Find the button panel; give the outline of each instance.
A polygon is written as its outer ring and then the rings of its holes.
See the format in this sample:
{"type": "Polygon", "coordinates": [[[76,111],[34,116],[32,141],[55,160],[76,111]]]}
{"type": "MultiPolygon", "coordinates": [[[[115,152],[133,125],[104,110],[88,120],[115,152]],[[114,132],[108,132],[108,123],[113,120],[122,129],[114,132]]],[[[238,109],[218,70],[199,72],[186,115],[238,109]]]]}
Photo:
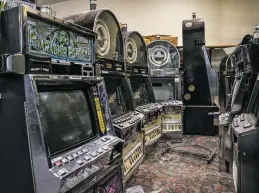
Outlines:
{"type": "Polygon", "coordinates": [[[90,156],[86,156],[83,158],[87,161],[91,160],[91,157],[90,156]]]}
{"type": "Polygon", "coordinates": [[[72,161],[74,158],[75,157],[69,156],[66,158],[70,161],[72,161]]]}
{"type": "Polygon", "coordinates": [[[81,151],[79,151],[78,154],[80,156],[82,156],[84,153],[81,151]]]}
{"type": "Polygon", "coordinates": [[[60,176],[64,176],[67,172],[63,169],[60,169],[58,172],[58,173],[60,176]]]}
{"type": "Polygon", "coordinates": [[[102,155],[102,162],[105,166],[109,164],[109,154],[107,154],[107,156],[104,155],[112,150],[115,144],[122,142],[122,140],[117,137],[107,135],[99,138],[84,145],[80,148],[80,147],[70,152],[68,152],[63,155],[59,155],[59,156],[52,159],[51,162],[53,164],[51,170],[57,177],[60,176],[64,176],[69,175],[77,171],[82,168],[83,169],[87,165],[91,166],[95,164],[94,160],[95,161],[99,160],[102,155]]]}
{"type": "Polygon", "coordinates": [[[120,129],[127,128],[132,126],[136,124],[141,121],[144,117],[144,115],[138,112],[131,112],[127,114],[120,117],[116,118],[116,120],[113,120],[114,126],[120,129]]]}
{"type": "Polygon", "coordinates": [[[96,152],[92,152],[91,155],[92,157],[96,157],[97,156],[96,152]]]}
{"type": "Polygon", "coordinates": [[[245,119],[245,115],[243,114],[241,114],[240,119],[240,120],[242,123],[245,119]]]}
{"type": "Polygon", "coordinates": [[[252,125],[249,123],[245,123],[244,126],[245,129],[250,128],[252,125]]]}
{"type": "Polygon", "coordinates": [[[54,164],[57,164],[55,165],[59,167],[62,166],[62,162],[60,161],[58,161],[54,164]]]}
{"type": "Polygon", "coordinates": [[[62,158],[62,163],[64,164],[68,163],[68,160],[64,158],[63,160],[62,158]]]}
{"type": "Polygon", "coordinates": [[[78,160],[76,163],[79,165],[82,165],[84,162],[82,160],[78,160]]]}

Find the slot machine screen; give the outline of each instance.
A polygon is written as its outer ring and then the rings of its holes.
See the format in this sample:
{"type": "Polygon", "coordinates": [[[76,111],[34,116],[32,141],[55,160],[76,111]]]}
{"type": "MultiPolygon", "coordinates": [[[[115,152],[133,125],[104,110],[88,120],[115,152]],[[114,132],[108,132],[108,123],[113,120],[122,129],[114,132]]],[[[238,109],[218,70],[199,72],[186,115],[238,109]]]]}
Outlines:
{"type": "Polygon", "coordinates": [[[131,86],[134,94],[134,98],[136,103],[136,106],[140,106],[145,105],[151,102],[149,98],[147,85],[145,79],[146,78],[142,78],[130,77],[131,86]]]}
{"type": "Polygon", "coordinates": [[[106,87],[108,98],[109,105],[112,118],[119,116],[129,111],[130,110],[128,105],[127,100],[126,94],[128,93],[123,82],[124,81],[123,78],[119,77],[104,77],[106,87]]]}
{"type": "Polygon", "coordinates": [[[85,95],[84,91],[80,90],[70,90],[66,91],[61,91],[39,92],[40,109],[44,122],[46,126],[43,131],[50,156],[57,153],[72,146],[83,143],[85,141],[90,139],[95,136],[95,132],[93,128],[93,125],[91,117],[91,113],[88,102],[85,95]]]}

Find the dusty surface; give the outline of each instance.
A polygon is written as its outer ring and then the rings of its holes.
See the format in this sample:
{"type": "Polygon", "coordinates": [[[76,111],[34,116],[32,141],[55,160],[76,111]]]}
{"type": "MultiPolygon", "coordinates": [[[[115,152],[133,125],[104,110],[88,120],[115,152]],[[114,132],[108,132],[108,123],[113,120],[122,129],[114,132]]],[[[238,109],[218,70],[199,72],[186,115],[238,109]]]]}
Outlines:
{"type": "MultiPolygon", "coordinates": [[[[155,192],[164,193],[234,193],[234,188],[232,175],[227,173],[219,172],[219,167],[218,150],[219,142],[218,137],[190,136],[184,136],[183,143],[177,144],[169,144],[169,150],[163,155],[162,153],[165,146],[160,144],[155,147],[153,152],[145,158],[145,161],[140,166],[136,174],[129,182],[128,187],[139,185],[143,188],[145,193],[155,192]],[[206,161],[190,155],[183,155],[171,150],[172,147],[187,145],[193,145],[196,144],[206,146],[215,150],[216,156],[210,164],[206,164],[206,161]]],[[[189,148],[189,152],[196,152],[204,154],[209,154],[209,151],[199,150],[193,148],[189,148]]]]}

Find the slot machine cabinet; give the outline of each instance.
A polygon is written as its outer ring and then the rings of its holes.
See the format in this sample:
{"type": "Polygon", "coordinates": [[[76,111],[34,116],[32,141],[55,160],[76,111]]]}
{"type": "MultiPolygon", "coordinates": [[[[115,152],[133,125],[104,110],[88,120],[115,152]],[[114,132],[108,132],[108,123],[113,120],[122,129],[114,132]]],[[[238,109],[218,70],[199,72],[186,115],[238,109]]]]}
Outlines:
{"type": "Polygon", "coordinates": [[[209,59],[206,46],[205,45],[205,36],[204,19],[196,19],[196,15],[193,15],[193,20],[184,20],[182,24],[183,30],[183,57],[184,71],[183,80],[184,84],[183,99],[183,103],[185,107],[184,114],[184,133],[191,135],[205,135],[212,136],[216,134],[216,131],[214,127],[214,113],[219,111],[219,108],[212,102],[212,97],[218,95],[218,71],[212,68],[209,59]]]}
{"type": "Polygon", "coordinates": [[[93,64],[95,60],[94,51],[95,36],[96,34],[92,31],[76,25],[64,21],[48,14],[43,13],[37,10],[24,5],[20,5],[22,6],[9,9],[5,11],[1,12],[1,22],[2,26],[0,55],[4,55],[1,60],[6,59],[3,65],[3,69],[7,72],[19,69],[19,63],[21,56],[17,59],[17,55],[24,55],[25,60],[31,62],[25,62],[27,67],[27,73],[39,73],[46,72],[48,69],[53,74],[76,74],[75,72],[80,71],[80,75],[89,75],[88,70],[93,68],[93,64]],[[48,58],[51,60],[51,69],[47,66],[50,64],[45,62],[48,58]],[[36,61],[35,58],[39,58],[36,61]]]}
{"type": "Polygon", "coordinates": [[[128,78],[130,82],[132,90],[134,94],[134,98],[136,106],[136,111],[144,115],[144,119],[142,121],[142,129],[144,133],[144,137],[145,153],[147,154],[152,150],[153,144],[156,144],[161,137],[162,135],[161,119],[162,111],[162,105],[158,103],[155,103],[153,90],[152,87],[151,81],[148,75],[138,74],[130,73],[132,74],[128,74],[128,78]]]}
{"type": "MultiPolygon", "coordinates": [[[[11,74],[6,74],[0,77],[1,109],[0,123],[1,127],[1,151],[6,157],[0,161],[3,166],[9,164],[13,167],[6,167],[2,169],[2,173],[5,177],[2,181],[2,191],[16,193],[20,192],[33,193],[68,193],[72,192],[79,193],[87,193],[93,189],[95,193],[96,184],[106,175],[116,170],[116,166],[120,167],[122,154],[123,141],[117,137],[107,134],[105,122],[100,104],[97,86],[103,79],[100,77],[90,77],[55,75],[29,75],[19,76],[11,74]]],[[[122,187],[122,180],[118,186],[122,187]]]]}
{"type": "Polygon", "coordinates": [[[181,100],[182,90],[181,92],[182,86],[182,79],[179,72],[180,68],[180,55],[178,49],[173,45],[169,42],[164,40],[155,40],[147,45],[148,55],[148,64],[150,71],[151,76],[150,77],[152,82],[155,95],[156,101],[160,101],[177,100],[181,100]]]}
{"type": "Polygon", "coordinates": [[[133,31],[128,32],[125,23],[123,28],[122,28],[124,40],[125,50],[125,54],[126,72],[134,95],[134,99],[137,111],[145,115],[142,124],[144,133],[144,137],[145,153],[149,153],[148,149],[152,149],[152,145],[156,143],[162,135],[161,120],[161,114],[162,106],[155,102],[155,98],[154,93],[149,75],[149,69],[147,63],[147,53],[146,46],[144,40],[139,32],[133,31]]]}
{"type": "Polygon", "coordinates": [[[259,77],[258,77],[255,84],[253,91],[251,95],[248,107],[246,113],[242,113],[241,115],[237,115],[233,120],[231,125],[232,129],[233,147],[233,176],[234,182],[236,193],[249,192],[253,193],[258,192],[259,168],[258,164],[259,158],[259,150],[258,119],[258,115],[259,93],[258,95],[259,87],[259,77]]]}
{"type": "Polygon", "coordinates": [[[235,116],[246,112],[251,94],[255,83],[256,78],[257,70],[258,59],[257,58],[258,48],[257,44],[246,44],[238,47],[235,53],[236,62],[234,64],[236,74],[235,77],[230,97],[226,108],[227,112],[220,115],[220,126],[219,124],[220,138],[220,171],[231,172],[231,170],[233,159],[233,153],[232,138],[230,134],[230,126],[235,116]]]}
{"type": "Polygon", "coordinates": [[[113,12],[108,9],[97,9],[86,12],[70,15],[64,18],[65,21],[68,21],[87,28],[97,33],[97,40],[95,45],[96,51],[95,76],[101,76],[104,78],[109,106],[109,110],[107,110],[107,104],[102,106],[107,115],[110,114],[116,135],[125,141],[123,152],[123,173],[124,183],[128,180],[137,167],[143,159],[144,153],[143,146],[143,134],[141,131],[141,123],[145,115],[135,111],[134,99],[131,87],[126,75],[126,67],[124,59],[124,44],[123,37],[118,20],[117,19],[113,12]]]}
{"type": "Polygon", "coordinates": [[[182,140],[182,121],[183,105],[181,100],[182,90],[182,77],[180,74],[180,55],[178,49],[168,41],[160,40],[155,40],[147,45],[148,51],[148,62],[151,73],[151,78],[152,84],[155,94],[156,101],[161,103],[159,104],[163,106],[162,110],[163,114],[161,118],[162,123],[163,139],[169,141],[167,140],[178,142],[182,140]]]}
{"type": "Polygon", "coordinates": [[[164,102],[162,103],[163,107],[163,111],[162,109],[163,115],[161,116],[162,120],[162,123],[163,139],[168,141],[175,142],[182,142],[183,124],[182,119],[184,110],[182,101],[176,101],[170,100],[172,101],[164,102]]]}
{"type": "Polygon", "coordinates": [[[135,111],[135,107],[133,102],[134,100],[132,90],[128,79],[125,74],[117,74],[115,77],[114,74],[105,74],[104,78],[107,91],[107,96],[114,129],[117,136],[125,141],[123,152],[123,168],[124,182],[128,181],[144,158],[144,142],[142,129],[142,121],[145,115],[139,112],[135,111]]]}

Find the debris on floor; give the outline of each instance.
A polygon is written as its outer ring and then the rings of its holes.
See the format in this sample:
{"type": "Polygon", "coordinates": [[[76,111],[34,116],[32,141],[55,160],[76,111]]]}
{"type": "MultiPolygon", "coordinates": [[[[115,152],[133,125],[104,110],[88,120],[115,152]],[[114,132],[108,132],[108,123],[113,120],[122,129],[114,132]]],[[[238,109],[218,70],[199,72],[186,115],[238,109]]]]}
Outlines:
{"type": "Polygon", "coordinates": [[[132,187],[127,189],[126,192],[127,193],[144,193],[143,188],[140,186],[134,186],[132,187]]]}
{"type": "Polygon", "coordinates": [[[153,190],[159,190],[159,193],[223,193],[221,192],[235,193],[232,175],[224,172],[219,172],[219,160],[218,153],[219,141],[218,137],[192,136],[183,136],[183,143],[179,144],[167,144],[166,152],[164,146],[158,144],[150,154],[146,156],[145,161],[140,166],[135,176],[128,182],[128,187],[140,186],[145,193],[157,192],[153,190]],[[210,164],[206,164],[203,159],[199,159],[198,157],[184,154],[180,154],[174,151],[169,150],[177,147],[184,146],[194,148],[191,146],[196,144],[205,146],[215,151],[215,156],[210,164]]]}

